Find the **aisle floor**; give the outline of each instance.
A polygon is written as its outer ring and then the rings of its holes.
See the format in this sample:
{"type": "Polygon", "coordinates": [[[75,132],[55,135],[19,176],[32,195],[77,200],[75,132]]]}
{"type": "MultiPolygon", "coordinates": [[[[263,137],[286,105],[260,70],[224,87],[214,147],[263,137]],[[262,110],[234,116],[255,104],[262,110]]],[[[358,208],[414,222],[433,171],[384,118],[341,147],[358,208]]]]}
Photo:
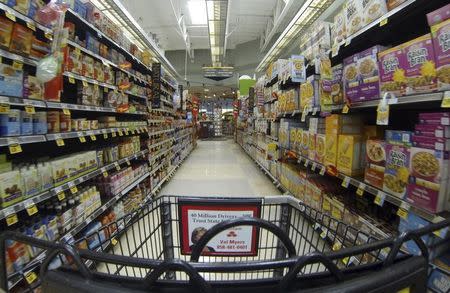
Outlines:
{"type": "Polygon", "coordinates": [[[281,193],[263,173],[251,159],[247,155],[238,144],[231,139],[228,140],[198,141],[198,146],[175,173],[174,177],[164,187],[159,194],[166,195],[203,196],[207,195],[214,196],[254,196],[277,195],[281,193]]]}

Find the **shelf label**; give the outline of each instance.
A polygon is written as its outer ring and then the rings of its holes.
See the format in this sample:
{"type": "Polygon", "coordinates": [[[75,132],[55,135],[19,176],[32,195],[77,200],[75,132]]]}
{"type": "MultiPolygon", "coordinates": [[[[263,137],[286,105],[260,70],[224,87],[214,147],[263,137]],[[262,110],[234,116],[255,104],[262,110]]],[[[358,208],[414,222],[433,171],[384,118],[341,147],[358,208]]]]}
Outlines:
{"type": "Polygon", "coordinates": [[[117,171],[120,171],[121,169],[119,164],[117,163],[119,162],[115,162],[114,165],[117,171]]]}
{"type": "Polygon", "coordinates": [[[108,139],[108,134],[107,133],[103,133],[103,137],[104,139],[108,139]]]}
{"type": "Polygon", "coordinates": [[[9,150],[10,154],[14,154],[21,153],[22,151],[21,145],[18,143],[14,143],[9,145],[9,150]]]}
{"type": "Polygon", "coordinates": [[[450,91],[445,91],[443,97],[441,105],[442,108],[450,108],[450,91]]]}
{"type": "Polygon", "coordinates": [[[65,199],[65,195],[64,191],[61,191],[61,192],[57,194],[57,197],[59,201],[61,201],[65,199]]]}
{"type": "Polygon", "coordinates": [[[8,104],[0,104],[0,113],[5,113],[5,114],[10,112],[10,105],[8,104]]]}
{"type": "Polygon", "coordinates": [[[407,220],[408,216],[408,211],[402,208],[399,208],[397,211],[397,215],[402,218],[406,220],[407,220]]]}
{"type": "Polygon", "coordinates": [[[116,132],[115,131],[111,131],[113,132],[111,133],[112,137],[116,137],[116,132]]]}
{"type": "Polygon", "coordinates": [[[71,113],[69,109],[68,108],[64,108],[62,109],[64,114],[66,115],[70,115],[71,113]]]}
{"type": "Polygon", "coordinates": [[[388,22],[388,18],[385,18],[381,20],[379,24],[380,28],[381,27],[387,24],[388,22]]]}
{"type": "Polygon", "coordinates": [[[91,136],[90,134],[90,138],[92,141],[96,141],[96,135],[92,134],[91,136]]]}
{"type": "Polygon", "coordinates": [[[30,216],[31,216],[37,213],[38,211],[37,207],[33,202],[32,204],[26,207],[27,214],[30,216]]]}
{"type": "Polygon", "coordinates": [[[114,238],[112,238],[111,241],[112,246],[114,246],[119,242],[114,238]]]}
{"type": "Polygon", "coordinates": [[[69,185],[70,191],[72,194],[76,194],[78,191],[77,186],[73,184],[75,183],[71,182],[67,185],[69,185]]]}
{"type": "Polygon", "coordinates": [[[131,164],[128,158],[125,159],[127,165],[130,166],[131,164]]]}
{"type": "Polygon", "coordinates": [[[9,19],[15,22],[16,22],[16,18],[14,14],[7,10],[5,10],[5,16],[9,19]]]}
{"type": "Polygon", "coordinates": [[[346,104],[345,104],[342,110],[343,115],[344,114],[347,114],[349,111],[349,106],[346,104]]]}
{"type": "Polygon", "coordinates": [[[346,46],[350,45],[351,41],[351,37],[348,37],[345,42],[344,46],[346,46]]]}
{"type": "Polygon", "coordinates": [[[339,51],[339,47],[338,45],[333,47],[332,48],[331,53],[331,57],[333,57],[333,58],[337,56],[339,51]]]}
{"type": "Polygon", "coordinates": [[[301,122],[305,122],[307,114],[308,114],[308,106],[304,106],[301,117],[301,122]]]}
{"type": "Polygon", "coordinates": [[[107,87],[103,87],[103,91],[106,93],[108,93],[109,89],[107,87]]]}
{"type": "Polygon", "coordinates": [[[31,284],[36,281],[38,277],[37,276],[35,272],[30,272],[25,275],[25,278],[28,284],[31,284]]]}
{"type": "Polygon", "coordinates": [[[45,38],[49,39],[50,41],[52,38],[52,32],[46,32],[45,34],[45,38]]]}
{"type": "Polygon", "coordinates": [[[311,167],[311,170],[314,172],[316,170],[317,164],[318,163],[314,162],[313,163],[311,167]]]}
{"type": "Polygon", "coordinates": [[[103,173],[103,177],[107,178],[108,176],[108,174],[107,170],[103,170],[102,175],[103,173]]]}
{"type": "Polygon", "coordinates": [[[13,69],[20,71],[23,70],[23,63],[19,61],[15,60],[12,65],[13,69]]]}
{"type": "Polygon", "coordinates": [[[79,139],[81,143],[85,143],[86,142],[86,138],[80,134],[79,139]]]}
{"type": "Polygon", "coordinates": [[[35,107],[32,105],[26,105],[25,108],[26,113],[31,114],[35,114],[35,107]]]}
{"type": "Polygon", "coordinates": [[[324,176],[326,171],[326,168],[323,166],[322,165],[320,172],[318,173],[322,176],[324,176]]]}
{"type": "Polygon", "coordinates": [[[68,77],[68,80],[70,84],[75,84],[76,83],[74,78],[72,77],[68,77]]]}
{"type": "Polygon", "coordinates": [[[119,136],[123,136],[123,133],[121,129],[118,129],[118,132],[119,136]]]}
{"type": "Polygon", "coordinates": [[[349,188],[348,187],[350,183],[350,178],[346,176],[345,176],[342,182],[341,186],[345,188],[349,188]]]}
{"type": "Polygon", "coordinates": [[[64,140],[62,138],[58,138],[57,140],[56,138],[56,142],[57,146],[61,147],[65,145],[64,140]]]}
{"type": "Polygon", "coordinates": [[[384,201],[386,196],[383,192],[379,191],[378,192],[375,198],[374,203],[377,204],[377,205],[382,207],[384,205],[384,201]]]}
{"type": "Polygon", "coordinates": [[[364,193],[366,186],[365,184],[361,182],[358,187],[357,192],[356,190],[357,195],[362,196],[364,193]]]}
{"type": "Polygon", "coordinates": [[[88,85],[87,81],[83,79],[82,82],[83,87],[88,87],[88,85]]]}
{"type": "Polygon", "coordinates": [[[304,167],[308,167],[309,163],[309,160],[307,159],[305,159],[304,167]]]}
{"type": "Polygon", "coordinates": [[[17,223],[18,221],[18,217],[16,213],[15,213],[8,215],[6,218],[6,222],[7,226],[11,226],[17,223]]]}

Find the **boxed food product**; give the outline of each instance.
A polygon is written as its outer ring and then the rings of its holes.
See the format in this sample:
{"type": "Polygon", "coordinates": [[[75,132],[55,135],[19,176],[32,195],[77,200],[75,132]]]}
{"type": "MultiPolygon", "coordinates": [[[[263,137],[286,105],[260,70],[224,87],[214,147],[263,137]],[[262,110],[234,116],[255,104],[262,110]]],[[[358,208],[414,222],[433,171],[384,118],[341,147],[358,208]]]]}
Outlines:
{"type": "Polygon", "coordinates": [[[333,135],[342,134],[360,134],[362,129],[361,126],[362,123],[361,116],[332,114],[325,119],[326,126],[325,127],[325,132],[328,134],[335,134],[333,135]]]}
{"type": "Polygon", "coordinates": [[[332,46],[338,46],[340,42],[344,41],[345,40],[347,35],[346,31],[345,10],[341,9],[334,17],[334,20],[331,32],[332,42],[332,46]]]}
{"type": "Polygon", "coordinates": [[[308,153],[308,158],[312,160],[315,160],[316,154],[316,133],[312,132],[310,132],[309,135],[308,153]]]}
{"type": "Polygon", "coordinates": [[[339,135],[338,149],[337,154],[337,169],[341,172],[349,176],[360,175],[363,171],[362,167],[363,163],[363,141],[361,135],[339,135]]]}
{"type": "Polygon", "coordinates": [[[87,77],[92,78],[94,77],[94,59],[90,56],[86,55],[82,55],[82,74],[87,77]]]}
{"type": "Polygon", "coordinates": [[[425,124],[449,126],[450,124],[450,113],[446,112],[437,112],[433,113],[419,113],[419,122],[425,124]]]}
{"type": "Polygon", "coordinates": [[[389,11],[395,8],[405,2],[407,0],[388,0],[386,1],[387,7],[389,11]]]}
{"type": "Polygon", "coordinates": [[[17,171],[13,171],[2,173],[0,173],[0,192],[1,208],[5,208],[19,202],[23,200],[23,188],[21,179],[20,172],[16,170],[17,171]]]}
{"type": "Polygon", "coordinates": [[[20,119],[21,111],[16,109],[10,109],[9,113],[4,113],[0,114],[0,135],[3,136],[16,136],[20,135],[21,130],[20,123],[20,119]]]}
{"type": "Polygon", "coordinates": [[[46,134],[47,132],[47,113],[44,111],[36,111],[36,112],[33,116],[33,134],[46,134]]]}
{"type": "Polygon", "coordinates": [[[14,23],[8,19],[2,16],[0,16],[0,45],[9,49],[13,29],[14,23]]]}
{"type": "Polygon", "coordinates": [[[362,133],[364,137],[365,140],[370,139],[380,139],[384,138],[385,127],[380,126],[376,125],[364,125],[362,133]]]}
{"type": "Polygon", "coordinates": [[[378,188],[383,189],[383,183],[385,167],[386,158],[385,147],[385,141],[376,139],[370,139],[366,141],[366,164],[364,180],[368,183],[378,188]]]}
{"type": "MultiPolygon", "coordinates": [[[[407,219],[400,218],[399,228],[398,226],[399,233],[402,233],[421,228],[429,225],[430,223],[424,219],[417,215],[412,212],[409,212],[407,218],[407,219]]],[[[404,244],[405,249],[410,253],[416,255],[420,254],[420,250],[415,241],[411,240],[404,244]]],[[[423,236],[422,235],[421,239],[426,245],[430,243],[431,237],[427,234],[423,236]]]]}
{"type": "Polygon", "coordinates": [[[421,136],[441,138],[450,138],[450,126],[446,126],[430,124],[416,124],[415,127],[415,134],[421,136]]]}
{"type": "Polygon", "coordinates": [[[388,130],[387,129],[385,133],[386,135],[386,141],[390,144],[409,146],[413,145],[412,144],[412,132],[408,131],[388,130]]]}
{"type": "Polygon", "coordinates": [[[357,61],[358,71],[360,75],[359,96],[358,101],[365,101],[372,100],[380,98],[379,93],[380,93],[379,84],[379,71],[377,55],[384,48],[380,46],[374,46],[357,54],[357,61]]]}
{"type": "Polygon", "coordinates": [[[378,54],[379,63],[380,71],[380,92],[382,97],[386,92],[394,93],[397,96],[401,96],[405,94],[406,86],[406,79],[405,74],[406,62],[403,48],[401,45],[383,51],[378,54]]]}
{"type": "Polygon", "coordinates": [[[21,124],[21,135],[32,135],[33,131],[33,126],[32,117],[33,115],[28,113],[25,111],[21,111],[20,126],[21,124]]]}
{"type": "Polygon", "coordinates": [[[436,64],[437,80],[437,86],[438,90],[450,90],[450,52],[449,48],[450,32],[450,18],[445,21],[431,27],[431,32],[434,51],[434,59],[436,64]]]}
{"type": "Polygon", "coordinates": [[[427,284],[428,288],[432,289],[432,292],[442,292],[442,293],[450,291],[450,276],[443,271],[437,268],[433,269],[430,275],[429,275],[427,284]]]}
{"type": "Polygon", "coordinates": [[[300,85],[300,109],[302,110],[306,107],[311,108],[319,105],[319,81],[318,76],[314,75],[308,77],[306,81],[300,85]]]}
{"type": "Polygon", "coordinates": [[[433,137],[421,136],[417,135],[413,135],[412,139],[413,145],[414,146],[430,149],[438,150],[443,151],[450,151],[450,139],[433,137]]]}
{"type": "Polygon", "coordinates": [[[303,156],[308,157],[309,155],[309,135],[310,135],[309,131],[303,130],[302,133],[301,153],[303,156]]]}
{"type": "Polygon", "coordinates": [[[406,60],[405,75],[407,84],[406,89],[406,94],[409,94],[433,91],[437,89],[436,71],[434,59],[435,59],[431,34],[427,34],[403,44],[403,48],[406,60]]]}
{"type": "Polygon", "coordinates": [[[400,198],[404,197],[407,189],[409,177],[409,169],[410,147],[408,146],[391,144],[392,143],[387,143],[385,148],[386,158],[386,164],[383,183],[383,190],[388,192],[400,198]]]}
{"type": "Polygon", "coordinates": [[[345,97],[348,101],[353,102],[358,102],[360,94],[360,75],[358,71],[357,58],[356,53],[355,55],[345,58],[343,62],[343,81],[345,97]]]}
{"type": "Polygon", "coordinates": [[[10,6],[21,13],[27,16],[30,3],[30,0],[8,0],[8,5],[10,6]]]}
{"type": "Polygon", "coordinates": [[[24,81],[24,96],[25,98],[42,100],[43,98],[43,87],[42,85],[36,77],[31,75],[26,75],[24,81]]]}
{"type": "Polygon", "coordinates": [[[23,71],[14,69],[12,66],[0,63],[0,95],[10,96],[17,97],[23,97],[23,71]]]}
{"type": "Polygon", "coordinates": [[[430,27],[434,25],[442,22],[450,18],[450,4],[448,4],[438,9],[427,14],[427,20],[430,27]]]}
{"type": "Polygon", "coordinates": [[[15,23],[13,29],[11,41],[10,46],[10,50],[15,53],[29,55],[31,50],[31,46],[33,37],[33,31],[30,29],[17,23],[15,23]]]}
{"type": "MultiPolygon", "coordinates": [[[[47,55],[50,51],[51,50],[50,45],[49,43],[42,41],[36,38],[36,36],[33,36],[32,44],[31,49],[32,52],[39,52],[43,54],[41,55],[47,55]]],[[[29,54],[32,55],[32,53],[29,54]]]]}
{"type": "Polygon", "coordinates": [[[362,3],[364,1],[358,0],[347,0],[344,6],[347,36],[351,36],[353,34],[357,32],[363,27],[363,23],[364,13],[362,3]]]}
{"type": "Polygon", "coordinates": [[[323,134],[316,134],[316,147],[315,158],[314,160],[322,164],[324,163],[325,155],[326,140],[326,136],[323,134]]]}
{"type": "Polygon", "coordinates": [[[364,14],[364,19],[363,21],[365,25],[367,25],[376,20],[380,17],[387,13],[387,11],[386,0],[364,0],[366,1],[362,1],[362,5],[364,14]]]}

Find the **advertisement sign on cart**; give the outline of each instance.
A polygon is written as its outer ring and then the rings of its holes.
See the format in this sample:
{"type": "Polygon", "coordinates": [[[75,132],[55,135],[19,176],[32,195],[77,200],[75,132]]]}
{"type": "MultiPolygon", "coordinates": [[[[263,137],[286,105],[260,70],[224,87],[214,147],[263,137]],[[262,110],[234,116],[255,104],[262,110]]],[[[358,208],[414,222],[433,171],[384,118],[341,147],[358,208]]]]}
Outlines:
{"type": "MultiPolygon", "coordinates": [[[[261,200],[238,200],[202,199],[189,200],[179,199],[179,206],[181,245],[181,254],[190,254],[195,244],[210,228],[223,221],[244,217],[260,217],[261,200]]],[[[258,227],[248,226],[237,226],[221,232],[211,239],[207,245],[203,250],[202,255],[219,256],[253,256],[257,255],[257,243],[259,231],[258,227]]]]}

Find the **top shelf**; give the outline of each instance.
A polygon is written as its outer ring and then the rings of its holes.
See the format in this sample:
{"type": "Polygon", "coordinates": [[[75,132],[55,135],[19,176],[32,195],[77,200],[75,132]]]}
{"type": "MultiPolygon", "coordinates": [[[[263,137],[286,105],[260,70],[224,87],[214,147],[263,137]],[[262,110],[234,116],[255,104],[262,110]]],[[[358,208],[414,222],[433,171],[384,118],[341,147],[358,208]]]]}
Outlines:
{"type": "Polygon", "coordinates": [[[13,16],[13,18],[21,20],[26,23],[31,25],[32,26],[34,25],[35,28],[41,30],[44,34],[49,35],[53,34],[53,30],[52,29],[47,27],[24,15],[10,7],[3,3],[0,3],[0,9],[8,13],[13,16]]]}

